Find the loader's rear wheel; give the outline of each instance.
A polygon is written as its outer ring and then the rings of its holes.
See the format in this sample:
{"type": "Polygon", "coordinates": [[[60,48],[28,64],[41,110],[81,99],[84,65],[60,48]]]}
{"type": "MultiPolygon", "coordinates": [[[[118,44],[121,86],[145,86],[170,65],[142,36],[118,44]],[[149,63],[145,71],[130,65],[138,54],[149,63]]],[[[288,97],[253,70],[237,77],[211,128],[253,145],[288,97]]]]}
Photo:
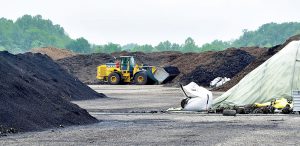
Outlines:
{"type": "Polygon", "coordinates": [[[113,85],[117,85],[120,84],[120,75],[117,73],[114,72],[112,73],[108,76],[108,80],[109,84],[113,85]]]}
{"type": "Polygon", "coordinates": [[[143,85],[147,84],[147,74],[144,72],[140,72],[136,74],[134,78],[134,82],[139,85],[143,85]]]}

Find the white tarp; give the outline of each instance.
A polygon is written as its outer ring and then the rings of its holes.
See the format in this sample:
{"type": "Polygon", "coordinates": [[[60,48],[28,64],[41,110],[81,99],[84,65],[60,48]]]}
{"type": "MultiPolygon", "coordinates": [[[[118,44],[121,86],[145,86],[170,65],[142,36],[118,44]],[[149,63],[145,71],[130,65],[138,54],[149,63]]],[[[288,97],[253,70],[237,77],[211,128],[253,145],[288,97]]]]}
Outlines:
{"type": "Polygon", "coordinates": [[[204,88],[197,85],[196,83],[192,82],[185,86],[183,86],[183,89],[190,98],[191,96],[191,99],[189,99],[186,105],[183,110],[192,111],[200,111],[207,110],[211,107],[213,98],[212,94],[213,93],[208,90],[204,88]]]}
{"type": "Polygon", "coordinates": [[[229,81],[230,81],[230,78],[224,77],[225,78],[219,77],[216,78],[210,82],[210,87],[218,87],[224,84],[229,81]]]}
{"type": "Polygon", "coordinates": [[[293,41],[287,45],[280,51],[251,72],[247,75],[237,84],[222,95],[214,100],[213,104],[213,108],[225,107],[234,106],[242,106],[247,104],[262,103],[281,98],[291,99],[292,90],[299,90],[300,88],[300,41],[293,41]]]}

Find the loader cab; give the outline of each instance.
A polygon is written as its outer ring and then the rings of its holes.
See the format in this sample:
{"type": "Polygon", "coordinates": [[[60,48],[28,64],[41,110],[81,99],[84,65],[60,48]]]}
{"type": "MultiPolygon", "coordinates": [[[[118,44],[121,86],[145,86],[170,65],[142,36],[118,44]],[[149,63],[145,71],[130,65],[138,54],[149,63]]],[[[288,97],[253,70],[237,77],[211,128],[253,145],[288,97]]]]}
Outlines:
{"type": "Polygon", "coordinates": [[[126,71],[124,70],[129,71],[133,71],[135,65],[135,61],[133,56],[120,56],[121,66],[121,70],[126,71]]]}

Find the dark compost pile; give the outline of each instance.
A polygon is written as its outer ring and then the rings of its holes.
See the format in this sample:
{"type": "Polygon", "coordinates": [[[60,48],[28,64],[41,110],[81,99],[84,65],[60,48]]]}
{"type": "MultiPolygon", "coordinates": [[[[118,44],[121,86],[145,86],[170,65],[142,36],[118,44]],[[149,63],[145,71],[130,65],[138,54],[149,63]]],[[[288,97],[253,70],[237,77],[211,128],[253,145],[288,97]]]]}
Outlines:
{"type": "Polygon", "coordinates": [[[68,100],[76,100],[106,97],[102,94],[97,93],[81,82],[76,78],[69,74],[51,59],[47,55],[29,53],[23,54],[13,55],[7,52],[0,52],[0,101],[0,133],[19,131],[27,131],[40,130],[46,128],[73,125],[85,124],[97,122],[97,119],[89,115],[87,111],[72,103],[68,100]]]}
{"type": "Polygon", "coordinates": [[[215,61],[208,62],[210,63],[203,65],[201,65],[197,66],[196,69],[182,77],[179,81],[183,84],[187,84],[192,81],[200,85],[205,86],[209,86],[210,83],[214,78],[219,77],[225,77],[232,78],[254,60],[255,60],[255,57],[250,55],[250,54],[245,51],[237,49],[229,49],[231,50],[222,51],[218,52],[213,55],[211,59],[215,61]]]}

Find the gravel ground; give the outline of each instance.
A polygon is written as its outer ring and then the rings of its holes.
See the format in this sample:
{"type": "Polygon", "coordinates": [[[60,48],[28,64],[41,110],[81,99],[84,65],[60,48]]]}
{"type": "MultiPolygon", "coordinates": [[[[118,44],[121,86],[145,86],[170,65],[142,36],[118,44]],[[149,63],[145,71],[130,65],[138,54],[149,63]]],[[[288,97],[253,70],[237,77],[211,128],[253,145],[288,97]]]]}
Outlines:
{"type": "MultiPolygon", "coordinates": [[[[180,113],[150,113],[146,111],[158,111],[166,109],[170,107],[179,107],[179,102],[183,95],[179,88],[172,88],[157,86],[108,86],[90,86],[95,90],[106,94],[112,98],[103,99],[80,101],[73,102],[84,108],[85,108],[95,117],[101,121],[91,125],[67,127],[58,129],[50,129],[39,132],[30,132],[4,136],[0,137],[0,145],[299,145],[300,131],[300,115],[283,115],[279,114],[273,115],[238,115],[234,117],[228,117],[215,114],[204,114],[192,112],[180,113]]],[[[221,93],[216,93],[215,96],[219,95],[221,93]]]]}

